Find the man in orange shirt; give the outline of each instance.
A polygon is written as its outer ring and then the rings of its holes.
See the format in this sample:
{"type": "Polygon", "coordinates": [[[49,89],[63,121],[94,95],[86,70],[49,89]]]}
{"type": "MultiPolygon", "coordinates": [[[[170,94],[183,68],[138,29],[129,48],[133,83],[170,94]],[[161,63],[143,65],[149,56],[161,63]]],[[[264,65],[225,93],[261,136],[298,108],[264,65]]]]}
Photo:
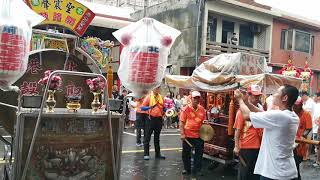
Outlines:
{"type": "MultiPolygon", "coordinates": [[[[297,133],[296,138],[299,139],[307,138],[308,134],[311,132],[312,128],[312,118],[310,113],[304,110],[303,109],[303,101],[299,96],[296,102],[293,107],[294,112],[298,115],[300,120],[298,129],[297,133]]],[[[295,179],[297,180],[301,180],[300,171],[300,167],[299,169],[300,164],[303,160],[303,158],[307,152],[307,148],[306,144],[302,143],[301,143],[295,148],[294,153],[294,158],[296,163],[298,174],[298,178],[295,179]]]]}
{"type": "Polygon", "coordinates": [[[160,87],[157,87],[149,94],[146,96],[142,104],[141,110],[147,110],[148,112],[149,117],[150,118],[145,121],[144,142],[144,160],[149,160],[150,158],[149,153],[151,136],[154,131],[154,140],[155,154],[155,158],[160,159],[165,159],[165,156],[161,155],[160,150],[160,134],[162,129],[163,123],[163,115],[164,111],[163,102],[163,98],[160,94],[160,87]]]}
{"type": "MultiPolygon", "coordinates": [[[[258,156],[261,143],[262,135],[262,130],[254,128],[251,122],[244,119],[240,110],[237,111],[234,127],[235,129],[235,138],[234,136],[235,142],[234,153],[241,158],[238,171],[238,180],[259,180],[260,176],[255,174],[254,175],[254,170],[255,166],[258,156]]],[[[260,100],[262,94],[260,86],[256,85],[250,85],[247,92],[248,96],[248,101],[254,106],[258,107],[260,100]]],[[[264,109],[261,106],[260,109],[264,109]]]]}
{"type": "Polygon", "coordinates": [[[191,93],[192,100],[191,104],[188,105],[181,110],[180,121],[180,127],[182,144],[183,148],[182,152],[182,156],[184,167],[182,174],[191,174],[191,157],[192,149],[186,141],[190,142],[195,149],[194,162],[194,173],[202,176],[201,171],[203,151],[204,145],[204,141],[200,137],[199,131],[202,124],[206,117],[206,113],[204,108],[199,104],[201,95],[196,90],[191,93]]]}
{"type": "Polygon", "coordinates": [[[142,98],[141,98],[137,100],[137,104],[136,109],[137,109],[136,114],[135,129],[136,127],[136,146],[140,147],[144,145],[143,144],[141,140],[141,133],[142,129],[145,130],[145,123],[148,119],[148,112],[146,111],[142,111],[141,108],[144,98],[143,96],[142,98]]]}

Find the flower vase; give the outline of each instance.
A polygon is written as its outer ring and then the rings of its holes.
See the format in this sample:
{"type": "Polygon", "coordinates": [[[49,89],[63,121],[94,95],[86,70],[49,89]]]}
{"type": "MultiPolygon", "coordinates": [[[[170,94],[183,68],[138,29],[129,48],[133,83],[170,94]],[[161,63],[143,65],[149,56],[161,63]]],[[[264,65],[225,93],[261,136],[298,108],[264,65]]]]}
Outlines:
{"type": "Polygon", "coordinates": [[[48,90],[48,97],[46,101],[47,108],[46,112],[49,113],[50,113],[54,112],[54,108],[56,104],[56,100],[54,99],[54,95],[55,91],[53,90],[48,90]]]}
{"type": "Polygon", "coordinates": [[[91,104],[92,110],[93,110],[92,113],[97,113],[98,109],[100,108],[101,104],[99,101],[100,97],[100,93],[94,92],[93,91],[94,98],[91,104]]]}

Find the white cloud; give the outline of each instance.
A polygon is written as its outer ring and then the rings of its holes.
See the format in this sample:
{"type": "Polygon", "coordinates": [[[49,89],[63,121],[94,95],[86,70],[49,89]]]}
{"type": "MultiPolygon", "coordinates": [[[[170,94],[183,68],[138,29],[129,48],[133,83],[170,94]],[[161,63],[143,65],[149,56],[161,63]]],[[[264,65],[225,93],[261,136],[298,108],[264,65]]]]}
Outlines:
{"type": "Polygon", "coordinates": [[[275,8],[291,13],[311,19],[318,21],[320,21],[320,9],[319,11],[320,1],[318,0],[254,0],[259,3],[268,5],[274,8],[275,8]]]}

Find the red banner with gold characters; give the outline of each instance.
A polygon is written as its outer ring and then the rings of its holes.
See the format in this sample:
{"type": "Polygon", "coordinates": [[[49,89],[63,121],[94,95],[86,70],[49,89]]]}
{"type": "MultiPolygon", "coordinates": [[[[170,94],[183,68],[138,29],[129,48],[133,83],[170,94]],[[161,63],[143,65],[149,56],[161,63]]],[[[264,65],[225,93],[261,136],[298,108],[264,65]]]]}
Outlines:
{"type": "Polygon", "coordinates": [[[41,24],[50,24],[59,25],[67,28],[71,30],[77,34],[77,35],[82,36],[89,26],[95,15],[90,9],[75,0],[25,0],[26,4],[33,10],[47,19],[41,24]]]}

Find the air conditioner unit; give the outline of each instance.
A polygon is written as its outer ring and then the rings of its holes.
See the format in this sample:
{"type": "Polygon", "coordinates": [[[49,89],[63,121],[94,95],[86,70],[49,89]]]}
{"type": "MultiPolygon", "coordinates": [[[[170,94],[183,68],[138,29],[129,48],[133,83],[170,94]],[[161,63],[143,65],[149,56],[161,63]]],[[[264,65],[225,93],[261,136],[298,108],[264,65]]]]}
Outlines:
{"type": "Polygon", "coordinates": [[[261,33],[262,29],[261,25],[255,24],[251,24],[250,27],[250,31],[254,33],[261,33]]]}

